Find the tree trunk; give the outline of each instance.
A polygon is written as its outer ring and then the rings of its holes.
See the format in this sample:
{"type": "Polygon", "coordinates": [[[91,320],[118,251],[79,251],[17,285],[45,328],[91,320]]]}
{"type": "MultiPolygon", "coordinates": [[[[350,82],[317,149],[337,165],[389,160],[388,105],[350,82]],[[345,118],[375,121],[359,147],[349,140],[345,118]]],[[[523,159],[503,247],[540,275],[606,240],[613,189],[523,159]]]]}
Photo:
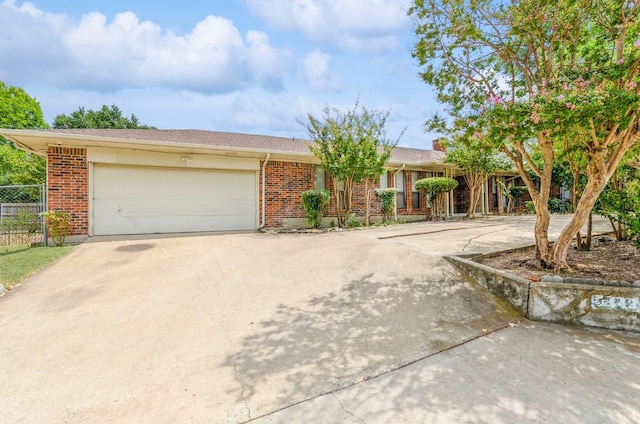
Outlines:
{"type": "Polygon", "coordinates": [[[591,210],[589,214],[586,241],[586,246],[585,246],[587,251],[590,251],[592,247],[593,225],[593,211],[591,210]]]}
{"type": "MultiPolygon", "coordinates": [[[[578,198],[577,200],[578,192],[578,186],[580,171],[578,167],[574,162],[570,160],[569,163],[573,181],[572,182],[572,208],[574,212],[577,208],[578,198]]],[[[576,242],[577,250],[581,251],[583,247],[582,237],[579,229],[576,234],[576,242]]]]}
{"type": "MultiPolygon", "coordinates": [[[[542,202],[544,203],[535,202],[536,216],[536,220],[534,230],[536,249],[536,258],[543,267],[547,268],[551,266],[551,251],[548,236],[548,230],[550,219],[550,215],[547,201],[542,202]]],[[[540,199],[541,195],[537,197],[540,199]]]]}
{"type": "Polygon", "coordinates": [[[469,218],[473,218],[475,214],[475,210],[477,206],[476,201],[475,203],[476,195],[476,188],[472,186],[469,187],[470,192],[469,199],[470,204],[466,213],[466,217],[469,218]]]}
{"type": "Polygon", "coordinates": [[[508,149],[501,149],[504,153],[512,159],[517,169],[520,176],[527,188],[530,196],[535,205],[536,219],[534,231],[536,246],[536,258],[542,267],[547,267],[553,266],[550,246],[548,238],[548,228],[550,221],[550,215],[548,207],[548,203],[551,186],[551,181],[554,157],[554,152],[552,142],[547,138],[543,132],[539,132],[537,136],[538,142],[543,159],[543,168],[537,167],[529,155],[523,143],[514,143],[515,152],[508,149]],[[535,172],[540,179],[540,187],[538,188],[531,177],[526,165],[535,172]]]}
{"type": "Polygon", "coordinates": [[[345,197],[346,185],[345,183],[345,190],[340,190],[340,181],[333,177],[334,193],[336,200],[336,213],[337,223],[339,228],[345,228],[346,226],[345,211],[346,201],[345,197]]]}
{"type": "Polygon", "coordinates": [[[479,190],[479,185],[478,185],[474,187],[470,187],[470,205],[466,215],[469,218],[474,218],[476,209],[481,197],[481,190],[479,190]]]}
{"type": "MultiPolygon", "coordinates": [[[[498,212],[499,214],[503,214],[504,212],[504,203],[503,199],[504,195],[503,196],[502,190],[498,190],[498,212]]],[[[502,181],[502,177],[496,177],[496,182],[501,181],[502,181]],[[497,179],[499,178],[500,180],[497,179]]]]}
{"type": "Polygon", "coordinates": [[[584,189],[571,221],[563,230],[553,248],[552,257],[553,267],[557,271],[570,269],[566,261],[567,252],[574,235],[580,230],[586,221],[597,199],[607,183],[607,168],[603,152],[592,154],[592,157],[587,168],[588,181],[584,189]]]}
{"type": "Polygon", "coordinates": [[[367,227],[370,226],[370,203],[371,197],[370,186],[369,188],[370,181],[369,179],[365,179],[365,212],[365,221],[364,225],[367,227]]]}
{"type": "Polygon", "coordinates": [[[436,201],[435,202],[437,206],[435,220],[437,221],[441,221],[443,217],[444,196],[444,194],[443,193],[439,193],[436,197],[436,201]]]}
{"type": "Polygon", "coordinates": [[[466,183],[469,188],[469,207],[466,213],[466,218],[472,218],[475,216],[475,212],[481,195],[481,186],[483,182],[483,175],[480,173],[467,173],[464,177],[466,183]]]}
{"type": "Polygon", "coordinates": [[[344,195],[345,197],[344,220],[344,226],[346,227],[351,214],[352,208],[353,181],[347,180],[345,183],[344,195]]]}

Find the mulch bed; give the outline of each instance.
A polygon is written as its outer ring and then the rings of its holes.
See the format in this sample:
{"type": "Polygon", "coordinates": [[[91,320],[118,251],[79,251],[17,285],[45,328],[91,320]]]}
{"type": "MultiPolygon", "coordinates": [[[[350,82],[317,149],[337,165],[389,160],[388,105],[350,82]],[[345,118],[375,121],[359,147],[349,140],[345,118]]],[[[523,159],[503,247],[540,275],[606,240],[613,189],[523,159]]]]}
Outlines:
{"type": "MultiPolygon", "coordinates": [[[[579,251],[572,245],[567,256],[567,262],[573,271],[559,274],[565,277],[598,279],[633,282],[640,280],[640,254],[633,241],[616,241],[612,236],[598,236],[593,239],[592,249],[588,251],[579,251]]],[[[535,259],[535,250],[534,247],[496,254],[496,256],[484,257],[476,261],[491,267],[509,272],[530,279],[535,280],[545,275],[555,274],[553,270],[541,269],[535,259]]]]}

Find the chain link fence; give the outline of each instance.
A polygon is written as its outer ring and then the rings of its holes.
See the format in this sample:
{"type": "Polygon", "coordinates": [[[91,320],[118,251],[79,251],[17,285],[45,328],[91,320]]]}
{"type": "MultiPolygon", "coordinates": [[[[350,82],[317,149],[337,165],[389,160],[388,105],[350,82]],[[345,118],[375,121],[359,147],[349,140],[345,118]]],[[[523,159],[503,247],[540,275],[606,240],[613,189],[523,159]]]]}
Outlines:
{"type": "Polygon", "coordinates": [[[46,231],[41,214],[46,208],[44,183],[40,185],[26,185],[0,186],[0,248],[9,246],[20,245],[46,244],[46,231]]]}

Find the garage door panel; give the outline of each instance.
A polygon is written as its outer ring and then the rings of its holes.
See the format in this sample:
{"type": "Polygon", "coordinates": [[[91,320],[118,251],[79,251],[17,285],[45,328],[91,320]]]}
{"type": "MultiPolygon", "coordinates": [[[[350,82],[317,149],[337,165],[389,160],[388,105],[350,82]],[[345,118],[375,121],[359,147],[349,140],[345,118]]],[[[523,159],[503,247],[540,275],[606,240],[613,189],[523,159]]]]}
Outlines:
{"type": "Polygon", "coordinates": [[[256,229],[256,182],[255,171],[194,170],[99,165],[95,164],[93,175],[93,227],[95,235],[212,231],[248,229],[256,229]]]}

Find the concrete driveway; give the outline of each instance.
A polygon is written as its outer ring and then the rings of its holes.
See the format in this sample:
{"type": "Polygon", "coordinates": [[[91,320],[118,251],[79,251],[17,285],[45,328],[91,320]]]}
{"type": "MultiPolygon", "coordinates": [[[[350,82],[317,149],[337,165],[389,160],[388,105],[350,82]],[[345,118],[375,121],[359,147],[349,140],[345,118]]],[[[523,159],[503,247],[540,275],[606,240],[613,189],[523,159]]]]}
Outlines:
{"type": "MultiPolygon", "coordinates": [[[[244,422],[398,369],[426,357],[509,326],[521,318],[508,307],[462,277],[442,257],[441,252],[497,250],[532,243],[532,217],[509,217],[468,222],[426,223],[367,230],[318,234],[238,234],[86,243],[0,300],[0,409],[6,422],[244,422]]],[[[600,231],[608,229],[604,222],[598,222],[600,231]]]]}

